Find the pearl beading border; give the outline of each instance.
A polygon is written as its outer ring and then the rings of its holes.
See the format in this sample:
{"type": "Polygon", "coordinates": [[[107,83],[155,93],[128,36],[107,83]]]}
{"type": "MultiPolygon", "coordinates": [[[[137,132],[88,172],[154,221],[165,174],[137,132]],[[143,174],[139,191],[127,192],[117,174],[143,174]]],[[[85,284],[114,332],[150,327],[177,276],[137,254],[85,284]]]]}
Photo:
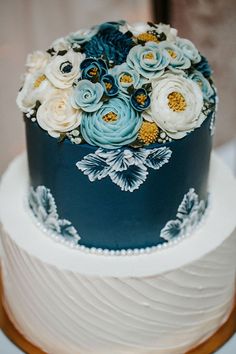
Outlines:
{"type": "Polygon", "coordinates": [[[64,245],[71,249],[80,251],[87,254],[97,255],[104,256],[133,256],[146,255],[157,252],[162,251],[175,246],[185,239],[190,237],[196,231],[203,227],[210,212],[211,208],[211,197],[212,196],[208,195],[208,204],[202,217],[200,221],[191,231],[173,239],[158,245],[144,248],[138,248],[132,249],[112,250],[93,247],[90,248],[83,245],[76,244],[63,238],[64,237],[59,234],[49,230],[40,222],[36,218],[30,208],[27,201],[27,196],[25,199],[24,203],[26,211],[29,215],[34,224],[47,236],[52,239],[56,242],[64,245]]]}

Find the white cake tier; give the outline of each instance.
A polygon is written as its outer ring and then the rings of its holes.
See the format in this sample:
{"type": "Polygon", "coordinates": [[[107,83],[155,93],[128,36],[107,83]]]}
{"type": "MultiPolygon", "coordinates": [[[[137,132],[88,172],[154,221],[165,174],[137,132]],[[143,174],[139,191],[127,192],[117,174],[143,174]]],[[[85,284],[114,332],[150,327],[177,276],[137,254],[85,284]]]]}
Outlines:
{"type": "Polygon", "coordinates": [[[79,250],[69,248],[52,240],[36,227],[29,216],[24,204],[27,191],[27,171],[25,154],[13,161],[3,178],[0,191],[0,215],[3,226],[2,239],[2,266],[5,297],[5,306],[13,322],[25,337],[48,353],[56,354],[182,354],[214,333],[227,318],[231,310],[235,290],[236,244],[235,219],[236,203],[236,183],[229,171],[214,155],[212,159],[210,181],[211,209],[205,222],[193,235],[176,245],[148,254],[127,256],[111,256],[87,254],[79,250]]]}

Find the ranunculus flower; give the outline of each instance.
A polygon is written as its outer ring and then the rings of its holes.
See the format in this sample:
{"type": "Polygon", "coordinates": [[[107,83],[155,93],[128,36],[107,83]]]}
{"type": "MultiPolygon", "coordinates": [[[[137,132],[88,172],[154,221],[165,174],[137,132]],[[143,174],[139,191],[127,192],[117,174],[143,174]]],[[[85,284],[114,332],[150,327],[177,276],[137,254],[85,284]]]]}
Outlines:
{"type": "Polygon", "coordinates": [[[191,74],[190,74],[189,78],[196,82],[199,86],[202,91],[203,95],[203,96],[206,100],[210,100],[210,98],[214,95],[214,91],[208,80],[204,77],[202,73],[196,70],[191,74]]]}
{"type": "Polygon", "coordinates": [[[115,77],[117,85],[121,91],[127,94],[127,90],[132,84],[136,89],[141,82],[140,75],[136,70],[130,68],[127,64],[128,63],[124,63],[116,66],[108,71],[115,77]]]}
{"type": "Polygon", "coordinates": [[[25,113],[29,112],[35,105],[38,100],[42,104],[46,98],[46,97],[50,95],[56,91],[56,89],[41,71],[37,71],[32,74],[30,73],[26,74],[23,86],[21,90],[19,91],[16,102],[21,111],[25,113]]]}
{"type": "Polygon", "coordinates": [[[190,79],[172,74],[168,73],[152,83],[153,89],[151,99],[151,113],[153,121],[167,133],[171,137],[175,139],[183,138],[187,133],[200,126],[205,118],[204,114],[201,114],[203,106],[203,96],[200,88],[198,84],[190,79]]]}
{"type": "Polygon", "coordinates": [[[34,51],[33,53],[29,54],[28,54],[26,62],[27,73],[32,73],[32,74],[38,71],[43,71],[48,62],[50,58],[50,54],[46,52],[38,51],[34,51]]]}
{"type": "Polygon", "coordinates": [[[92,83],[91,81],[87,80],[80,80],[74,88],[74,93],[72,97],[71,98],[71,102],[72,106],[76,108],[80,108],[85,111],[88,112],[93,112],[97,110],[102,106],[102,102],[101,99],[103,95],[104,91],[103,86],[99,83],[92,83]]]}
{"type": "Polygon", "coordinates": [[[80,125],[81,119],[81,110],[76,109],[71,106],[70,99],[71,92],[66,90],[62,91],[58,91],[56,95],[51,95],[38,109],[36,117],[38,123],[41,128],[47,131],[49,135],[53,137],[58,138],[61,133],[65,133],[70,131],[76,128],[80,125]]]}
{"type": "Polygon", "coordinates": [[[190,40],[178,37],[176,42],[177,46],[181,49],[186,57],[190,59],[193,63],[197,63],[201,60],[201,56],[199,52],[195,46],[190,40]]]}
{"type": "Polygon", "coordinates": [[[46,67],[45,74],[55,87],[63,89],[70,88],[75,80],[80,76],[80,65],[84,58],[85,58],[84,54],[74,52],[71,48],[66,54],[53,56],[52,58],[46,67]]]}
{"type": "Polygon", "coordinates": [[[169,58],[169,63],[168,68],[174,72],[178,72],[182,70],[190,68],[191,64],[191,62],[189,58],[185,56],[183,52],[180,48],[175,45],[170,43],[167,41],[164,41],[160,42],[159,47],[163,52],[164,50],[166,54],[169,58]]]}
{"type": "Polygon", "coordinates": [[[141,115],[130,106],[128,97],[122,95],[112,98],[107,103],[106,101],[100,109],[93,113],[82,112],[82,119],[80,129],[83,137],[87,143],[109,149],[117,148],[129,144],[135,140],[138,134],[139,129],[142,123],[141,115]]]}
{"type": "Polygon", "coordinates": [[[169,57],[159,47],[159,45],[153,42],[147,42],[144,46],[140,45],[134,46],[130,51],[127,58],[127,64],[132,68],[138,71],[138,73],[147,79],[152,79],[156,78],[160,76],[164,73],[164,69],[168,66],[169,62],[169,57]]]}
{"type": "Polygon", "coordinates": [[[107,74],[107,66],[104,60],[100,59],[92,58],[87,58],[82,61],[80,65],[82,79],[86,79],[91,81],[94,82],[99,82],[103,75],[107,74]]]}

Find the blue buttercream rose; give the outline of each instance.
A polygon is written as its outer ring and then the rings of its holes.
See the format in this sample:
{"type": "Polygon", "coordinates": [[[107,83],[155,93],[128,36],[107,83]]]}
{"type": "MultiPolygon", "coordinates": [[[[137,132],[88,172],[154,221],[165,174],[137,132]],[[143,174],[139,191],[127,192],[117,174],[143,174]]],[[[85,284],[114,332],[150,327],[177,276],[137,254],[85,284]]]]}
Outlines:
{"type": "Polygon", "coordinates": [[[120,147],[132,143],[136,138],[142,123],[142,118],[140,114],[131,107],[128,97],[121,95],[111,99],[103,104],[103,105],[100,109],[93,113],[82,112],[81,133],[86,142],[92,145],[98,146],[109,149],[119,148],[120,147]]]}
{"type": "Polygon", "coordinates": [[[116,84],[115,79],[112,75],[108,74],[105,74],[101,79],[101,84],[103,85],[105,93],[107,96],[112,97],[118,94],[118,90],[119,90],[117,85],[116,84]]]}
{"type": "Polygon", "coordinates": [[[204,77],[202,73],[196,70],[191,74],[190,74],[189,78],[190,78],[198,84],[202,91],[203,95],[203,96],[206,100],[210,100],[214,95],[215,92],[214,91],[208,80],[204,77]]]}
{"type": "Polygon", "coordinates": [[[108,71],[115,77],[117,85],[122,92],[126,94],[128,93],[127,89],[132,85],[136,88],[138,87],[141,82],[140,75],[136,70],[130,68],[127,64],[128,63],[124,63],[116,66],[108,71]]]}
{"type": "Polygon", "coordinates": [[[94,82],[100,81],[101,77],[107,73],[107,66],[104,60],[100,59],[92,58],[87,58],[81,62],[80,67],[82,73],[81,74],[82,79],[86,79],[91,81],[94,82]]]}
{"type": "Polygon", "coordinates": [[[99,26],[95,26],[89,29],[82,29],[76,32],[70,33],[66,38],[68,42],[72,44],[75,43],[82,44],[89,40],[98,32],[99,28],[99,26]]]}
{"type": "Polygon", "coordinates": [[[71,103],[73,107],[77,108],[81,108],[84,111],[89,112],[93,112],[97,110],[102,106],[102,102],[101,99],[103,95],[104,91],[103,86],[99,83],[92,83],[91,81],[87,80],[82,80],[78,82],[78,83],[74,88],[74,94],[71,99],[71,103]]]}
{"type": "Polygon", "coordinates": [[[180,48],[170,42],[164,41],[159,44],[159,49],[160,47],[162,51],[166,53],[166,54],[169,58],[169,63],[168,68],[170,68],[173,72],[177,72],[180,70],[188,69],[191,65],[191,63],[190,59],[186,56],[185,56],[183,52],[180,48]]]}
{"type": "Polygon", "coordinates": [[[131,104],[134,109],[140,112],[144,111],[145,110],[149,107],[151,102],[150,98],[147,93],[147,92],[144,88],[140,88],[140,89],[135,90],[130,99],[131,104]]]}
{"type": "Polygon", "coordinates": [[[153,79],[159,77],[163,74],[164,70],[168,65],[170,60],[166,53],[161,50],[158,44],[151,42],[147,42],[144,46],[140,45],[134,46],[130,51],[127,58],[127,64],[132,68],[138,71],[138,73],[147,79],[153,79]]]}
{"type": "Polygon", "coordinates": [[[181,49],[185,56],[191,60],[191,62],[196,63],[200,62],[201,58],[200,54],[196,47],[195,46],[190,40],[178,37],[176,42],[177,46],[181,49]]]}

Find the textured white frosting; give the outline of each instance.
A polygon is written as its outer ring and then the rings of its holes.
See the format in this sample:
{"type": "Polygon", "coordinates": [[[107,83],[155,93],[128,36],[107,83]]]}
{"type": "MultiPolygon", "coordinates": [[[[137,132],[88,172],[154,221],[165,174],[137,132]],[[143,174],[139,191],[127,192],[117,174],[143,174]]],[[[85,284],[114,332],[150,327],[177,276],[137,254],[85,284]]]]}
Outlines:
{"type": "Polygon", "coordinates": [[[147,255],[116,257],[90,255],[68,248],[51,240],[35,227],[23,207],[23,197],[25,193],[27,173],[24,156],[13,162],[3,179],[0,191],[1,204],[0,213],[3,226],[2,239],[2,265],[5,296],[5,306],[14,323],[24,336],[50,354],[182,354],[208,337],[226,320],[231,310],[235,290],[236,244],[235,220],[236,198],[236,184],[229,172],[217,159],[213,159],[211,180],[212,210],[204,226],[189,238],[175,246],[147,255]]]}

